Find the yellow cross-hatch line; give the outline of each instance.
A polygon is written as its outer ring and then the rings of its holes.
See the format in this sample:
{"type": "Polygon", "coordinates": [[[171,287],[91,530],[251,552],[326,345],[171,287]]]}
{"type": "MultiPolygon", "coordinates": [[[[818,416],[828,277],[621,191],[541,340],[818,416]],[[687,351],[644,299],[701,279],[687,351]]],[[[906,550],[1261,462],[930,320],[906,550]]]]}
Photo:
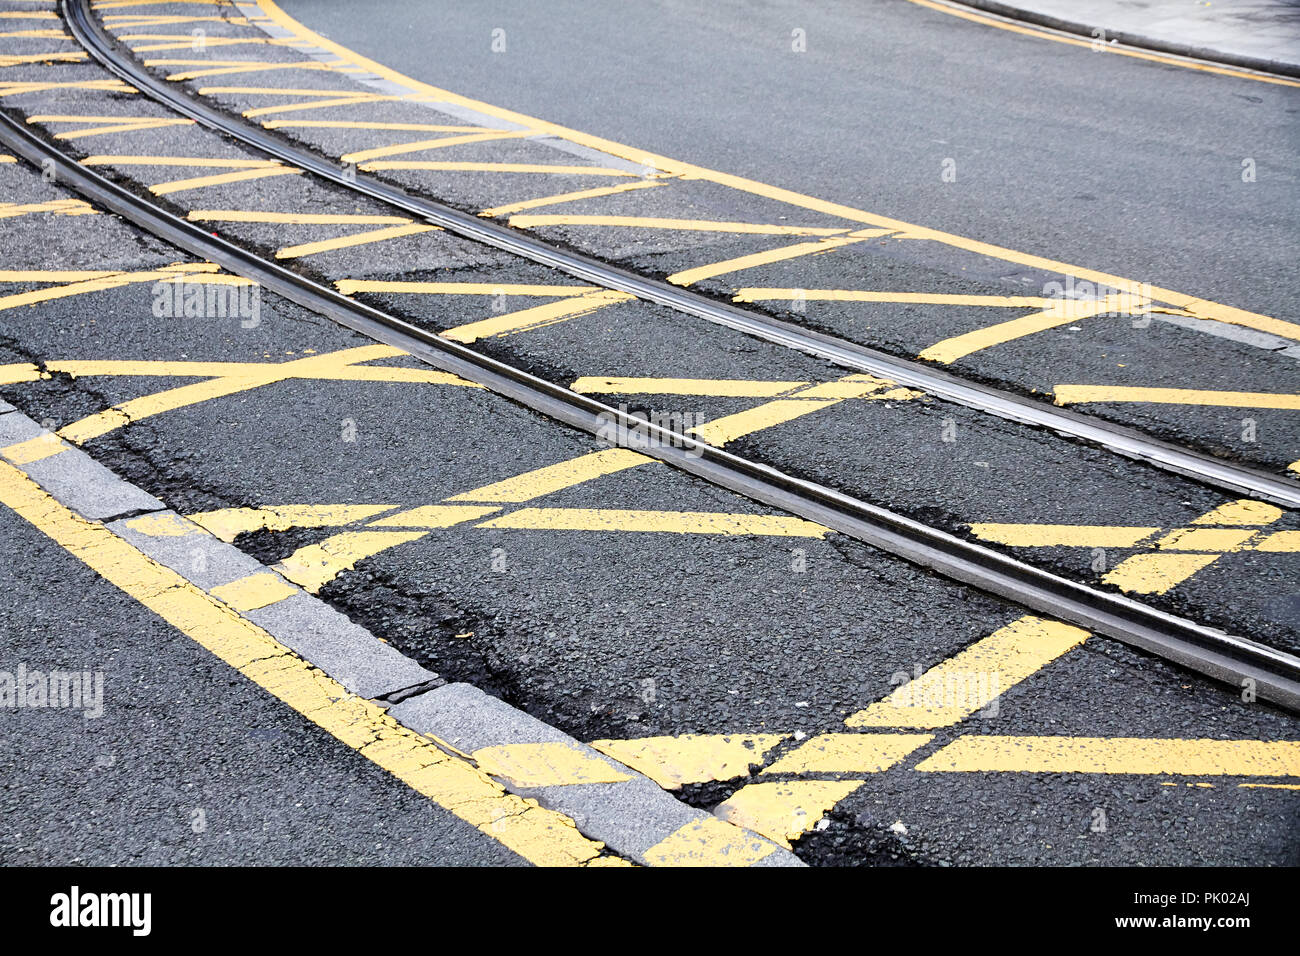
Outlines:
{"type": "Polygon", "coordinates": [[[599,857],[604,845],[585,838],[568,818],[511,794],[481,771],[396,722],[379,705],[349,693],[341,685],[288,650],[266,632],[169,569],[158,564],[101,525],[89,522],[57,502],[11,465],[0,463],[0,501],[106,580],[225,662],[239,673],[402,782],[529,861],[541,865],[576,865],[599,857]]]}

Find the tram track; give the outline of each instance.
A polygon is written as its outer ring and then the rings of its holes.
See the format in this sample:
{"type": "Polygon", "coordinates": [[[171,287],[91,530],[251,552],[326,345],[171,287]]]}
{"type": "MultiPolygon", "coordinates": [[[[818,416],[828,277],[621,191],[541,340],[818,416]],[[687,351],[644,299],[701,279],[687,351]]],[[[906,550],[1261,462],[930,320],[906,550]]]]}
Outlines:
{"type": "Polygon", "coordinates": [[[35,166],[54,169],[56,178],[93,203],[119,215],[153,235],[373,339],[400,348],[432,366],[470,380],[559,422],[608,439],[614,422],[618,444],[727,489],[810,520],[950,578],[1034,610],[1114,638],[1221,681],[1238,686],[1252,681],[1258,696],[1294,710],[1300,710],[1300,659],[1284,652],[1148,606],[1140,602],[1074,582],[884,508],[731,453],[540,378],[347,296],[188,222],[63,154],[12,117],[2,116],[0,137],[12,151],[35,166]]]}
{"type": "Polygon", "coordinates": [[[1189,478],[1216,489],[1249,496],[1293,508],[1300,507],[1300,484],[1161,440],[1134,429],[961,378],[928,365],[799,326],[776,317],[743,309],[691,290],[607,264],[591,256],[558,247],[504,226],[409,192],[354,168],[345,168],[262,127],[220,110],[176,84],[154,76],[108,33],[90,10],[89,0],[63,0],[64,18],[74,38],[107,70],[160,103],[203,126],[345,189],[389,205],[452,234],[539,264],[608,290],[624,293],[854,371],[869,373],[996,417],[1048,431],[1189,478]]]}

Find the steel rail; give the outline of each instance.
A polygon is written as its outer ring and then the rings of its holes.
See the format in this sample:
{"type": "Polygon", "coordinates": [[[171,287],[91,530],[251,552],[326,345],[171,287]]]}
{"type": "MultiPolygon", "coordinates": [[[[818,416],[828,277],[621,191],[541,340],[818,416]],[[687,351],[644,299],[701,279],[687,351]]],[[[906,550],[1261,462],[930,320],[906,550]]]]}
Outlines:
{"type": "Polygon", "coordinates": [[[1245,494],[1293,508],[1300,507],[1300,483],[1174,445],[1131,428],[962,379],[917,361],[897,357],[756,312],[747,311],[664,281],[642,276],[579,253],[557,248],[520,232],[404,190],[351,168],[345,169],[316,153],[293,145],[250,121],[221,111],[180,86],[154,76],[108,33],[90,11],[90,0],[63,0],[64,16],[73,35],[109,72],[197,123],[336,184],[392,206],[453,233],[552,268],[589,283],[628,294],[785,347],[822,358],[844,368],[866,372],[994,416],[1051,431],[1181,475],[1234,494],[1245,494]]]}
{"type": "Polygon", "coordinates": [[[1087,587],[877,506],[714,447],[535,376],[362,303],[210,233],[69,158],[8,113],[0,112],[0,138],[14,153],[92,202],[166,241],[375,340],[401,348],[430,365],[472,381],[555,420],[608,439],[729,490],[818,523],[958,581],[1042,613],[1106,635],[1232,685],[1251,680],[1258,696],[1300,713],[1300,657],[1156,609],[1123,596],[1087,587]]]}

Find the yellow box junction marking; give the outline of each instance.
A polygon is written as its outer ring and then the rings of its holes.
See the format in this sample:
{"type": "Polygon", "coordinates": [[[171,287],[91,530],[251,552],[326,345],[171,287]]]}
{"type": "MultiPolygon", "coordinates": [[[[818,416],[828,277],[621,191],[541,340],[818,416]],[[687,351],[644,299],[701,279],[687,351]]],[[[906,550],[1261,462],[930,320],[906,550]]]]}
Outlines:
{"type": "Polygon", "coordinates": [[[1245,499],[1226,503],[1191,521],[1193,527],[1166,529],[1155,527],[1096,526],[978,523],[970,526],[978,538],[1015,547],[1059,547],[1123,548],[1144,547],[1147,551],[1128,557],[1106,573],[1102,580],[1130,593],[1149,594],[1166,592],[1228,553],[1252,550],[1271,553],[1300,552],[1300,535],[1286,531],[1269,533],[1263,529],[1285,515],[1281,509],[1266,503],[1245,499]]]}
{"type": "Polygon", "coordinates": [[[26,121],[28,124],[79,123],[95,124],[82,129],[66,131],[55,134],[54,139],[70,140],[121,132],[131,132],[154,129],[171,126],[193,125],[194,121],[186,118],[67,115],[42,115],[29,116],[26,121]]]}
{"type": "Polygon", "coordinates": [[[172,571],[156,563],[103,526],[83,519],[54,500],[18,470],[0,463],[0,502],[114,585],[297,712],[421,794],[533,863],[544,865],[580,865],[600,857],[604,846],[583,836],[569,818],[512,795],[490,777],[393,720],[382,707],[348,692],[336,681],[299,658],[264,631],[172,571]]]}
{"type": "MultiPolygon", "coordinates": [[[[466,97],[413,79],[330,40],[291,18],[272,0],[259,3],[265,20],[291,33],[299,42],[325,49],[337,57],[342,71],[368,71],[409,90],[405,99],[447,103],[469,108],[498,120],[505,126],[527,129],[596,150],[662,174],[684,180],[702,180],[792,206],[840,219],[851,225],[872,227],[853,234],[859,236],[893,234],[900,238],[937,242],[978,255],[1089,282],[1102,289],[1133,289],[1139,284],[1124,278],[877,215],[862,210],[666,157],[466,97]]],[[[1241,325],[1293,339],[1300,339],[1300,325],[1253,313],[1161,288],[1143,286],[1143,292],[1152,300],[1194,316],[1241,325]]],[[[680,272],[670,279],[685,286],[706,278],[788,257],[828,251],[856,238],[836,237],[794,247],[680,272]]],[[[372,168],[446,169],[438,164],[401,163],[389,165],[380,160],[372,168]]],[[[1185,65],[1184,61],[1146,54],[1148,59],[1185,65]]],[[[1214,70],[1231,75],[1260,77],[1231,70],[1214,70]]],[[[633,175],[619,170],[608,170],[610,175],[633,175]]],[[[485,169],[485,164],[468,164],[474,168],[485,169]]],[[[577,171],[593,172],[590,168],[577,167],[577,171]]],[[[1022,334],[1033,332],[1022,325],[1022,334]]],[[[1278,81],[1295,86],[1295,81],[1278,81]]]]}
{"type": "Polygon", "coordinates": [[[1202,405],[1207,406],[1300,410],[1300,394],[1143,387],[1088,385],[1057,385],[1053,391],[1055,404],[1062,405],[1092,403],[1148,403],[1202,405]]]}
{"type": "Polygon", "coordinates": [[[965,735],[917,765],[917,771],[1145,774],[1169,774],[1191,776],[1300,776],[1300,741],[1181,740],[1175,739],[1117,738],[1017,737],[965,735]]]}

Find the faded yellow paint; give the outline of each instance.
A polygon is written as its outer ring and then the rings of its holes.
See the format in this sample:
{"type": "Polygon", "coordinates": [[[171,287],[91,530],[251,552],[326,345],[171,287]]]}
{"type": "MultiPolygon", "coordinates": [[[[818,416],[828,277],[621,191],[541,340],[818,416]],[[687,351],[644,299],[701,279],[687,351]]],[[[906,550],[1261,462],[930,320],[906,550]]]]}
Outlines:
{"type": "Polygon", "coordinates": [[[762,774],[848,773],[857,774],[881,772],[891,767],[933,739],[932,734],[878,733],[827,733],[816,736],[763,770],[762,774]]]}
{"type": "Polygon", "coordinates": [[[45,433],[0,449],[0,455],[16,465],[20,466],[47,459],[61,453],[70,447],[58,439],[54,434],[45,433]]]}
{"type": "Polygon", "coordinates": [[[863,781],[839,781],[812,780],[806,781],[764,782],[745,786],[715,809],[715,814],[721,819],[765,836],[788,848],[793,840],[812,829],[829,810],[863,785],[863,781]]]}
{"type": "Polygon", "coordinates": [[[167,568],[157,564],[103,526],[86,521],[52,499],[18,470],[0,463],[0,501],[108,581],[309,720],[421,794],[532,862],[541,865],[579,865],[599,857],[604,845],[583,837],[569,818],[509,794],[486,775],[393,720],[380,706],[351,694],[329,676],[307,664],[265,632],[167,568]]]}
{"type": "Polygon", "coordinates": [[[1251,776],[1300,777],[1300,742],[1197,739],[1104,738],[1041,736],[995,736],[965,735],[919,763],[915,769],[924,772],[1018,772],[1045,773],[1165,774],[1191,776],[1251,776]]]}
{"type": "Polygon", "coordinates": [[[315,593],[345,570],[350,570],[360,561],[380,552],[425,537],[429,531],[362,531],[339,533],[320,543],[302,547],[276,565],[274,569],[309,592],[315,593]]]}
{"type": "Polygon", "coordinates": [[[1237,501],[1227,503],[1195,519],[1191,524],[1200,525],[1242,525],[1261,526],[1269,524],[1285,515],[1282,509],[1268,503],[1247,499],[1242,499],[1237,501]]]}
{"type": "Polygon", "coordinates": [[[78,215],[95,214],[96,210],[89,204],[79,199],[63,199],[32,203],[0,203],[0,218],[9,218],[34,213],[42,213],[46,212],[64,215],[78,215]]]}
{"type": "MultiPolygon", "coordinates": [[[[222,540],[230,543],[240,534],[260,530],[281,531],[293,528],[332,527],[347,525],[394,509],[396,505],[351,505],[347,504],[325,505],[307,504],[254,508],[232,508],[187,515],[189,519],[222,540]]],[[[146,533],[152,533],[142,527],[136,529],[146,533]]]]}
{"type": "Polygon", "coordinates": [[[663,736],[626,740],[596,740],[590,746],[648,777],[666,789],[677,789],[682,785],[726,780],[747,775],[752,767],[760,763],[769,751],[788,736],[783,734],[692,734],[681,736],[663,736]]]}
{"type": "Polygon", "coordinates": [[[492,746],[475,751],[472,756],[480,769],[494,777],[502,778],[519,787],[541,787],[589,784],[614,783],[630,780],[631,776],[611,763],[570,742],[549,742],[545,743],[523,743],[492,746]]]}
{"type": "Polygon", "coordinates": [[[823,537],[831,530],[803,519],[782,515],[755,515],[697,512],[567,508],[523,508],[482,523],[477,527],[541,530],[614,531],[646,533],[705,534],[728,536],[747,535],[790,537],[823,537]]]}
{"type": "Polygon", "coordinates": [[[743,867],[750,866],[777,851],[776,846],[744,832],[740,829],[714,817],[706,817],[686,825],[647,851],[644,859],[653,866],[700,867],[743,867]]]}
{"type": "Polygon", "coordinates": [[[931,729],[950,726],[987,707],[1002,694],[1085,641],[1089,635],[1086,631],[1063,623],[1031,616],[1025,616],[994,632],[907,682],[885,698],[851,715],[845,722],[849,727],[899,727],[931,729]]]}
{"type": "Polygon", "coordinates": [[[257,573],[213,588],[208,592],[240,613],[250,611],[277,603],[301,592],[275,573],[269,571],[257,573]]]}
{"type": "Polygon", "coordinates": [[[1199,405],[1225,407],[1260,408],[1295,410],[1300,409],[1300,395],[1294,394],[1145,387],[1074,385],[1057,385],[1053,391],[1055,405],[1090,403],[1125,402],[1199,405]]]}

